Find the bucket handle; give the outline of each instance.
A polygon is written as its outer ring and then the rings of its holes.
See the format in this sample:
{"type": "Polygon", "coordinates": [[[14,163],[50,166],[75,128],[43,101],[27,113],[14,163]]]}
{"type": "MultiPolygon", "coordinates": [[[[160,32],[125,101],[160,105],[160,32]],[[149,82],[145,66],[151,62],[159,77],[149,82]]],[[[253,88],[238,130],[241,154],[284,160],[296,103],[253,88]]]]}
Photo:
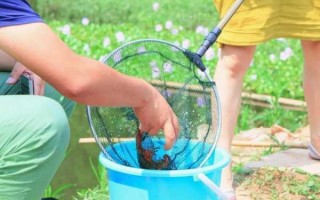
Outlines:
{"type": "Polygon", "coordinates": [[[228,198],[221,189],[204,174],[202,173],[201,173],[197,175],[197,178],[203,183],[210,189],[215,193],[218,195],[220,200],[227,200],[228,198]]]}

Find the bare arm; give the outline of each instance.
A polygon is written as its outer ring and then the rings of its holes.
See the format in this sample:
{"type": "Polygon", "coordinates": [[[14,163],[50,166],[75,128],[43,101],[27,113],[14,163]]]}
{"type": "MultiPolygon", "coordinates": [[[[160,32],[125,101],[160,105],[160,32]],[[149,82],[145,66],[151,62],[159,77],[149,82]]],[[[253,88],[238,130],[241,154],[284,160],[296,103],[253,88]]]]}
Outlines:
{"type": "Polygon", "coordinates": [[[77,55],[61,41],[47,25],[40,23],[30,24],[0,28],[0,48],[16,59],[53,86],[64,95],[78,102],[91,105],[110,106],[124,106],[133,107],[141,123],[141,130],[147,131],[151,134],[156,134],[160,128],[164,130],[166,137],[166,148],[170,148],[173,144],[178,135],[179,129],[178,121],[175,115],[163,97],[151,86],[143,80],[127,76],[116,71],[100,62],[77,55]]]}
{"type": "Polygon", "coordinates": [[[146,98],[150,98],[150,88],[144,81],[129,77],[119,73],[111,68],[105,66],[103,63],[77,55],[56,36],[46,24],[39,23],[32,24],[6,27],[0,29],[0,48],[4,50],[9,54],[19,61],[52,85],[64,95],[84,104],[90,104],[110,106],[128,106],[137,107],[142,105],[146,98]]]}

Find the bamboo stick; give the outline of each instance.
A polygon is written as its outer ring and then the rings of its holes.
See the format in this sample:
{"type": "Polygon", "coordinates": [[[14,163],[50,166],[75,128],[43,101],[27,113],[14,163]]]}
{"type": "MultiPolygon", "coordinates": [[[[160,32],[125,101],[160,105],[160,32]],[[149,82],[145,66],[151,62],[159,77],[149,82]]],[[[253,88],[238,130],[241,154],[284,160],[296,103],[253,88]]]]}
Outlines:
{"type": "Polygon", "coordinates": [[[307,144],[299,143],[288,143],[280,144],[272,142],[259,142],[241,141],[233,141],[232,144],[232,146],[249,147],[280,147],[284,146],[290,148],[302,148],[304,149],[308,147],[307,144]]]}
{"type": "MultiPolygon", "coordinates": [[[[241,141],[233,141],[232,144],[232,146],[249,147],[278,147],[285,146],[289,148],[303,148],[303,149],[307,148],[307,144],[299,143],[301,144],[295,143],[288,143],[280,144],[272,142],[259,142],[241,141]]],[[[80,138],[79,141],[80,144],[90,144],[95,143],[95,139],[93,138],[80,138]]],[[[113,137],[112,141],[117,142],[122,141],[126,141],[133,140],[133,138],[124,138],[114,139],[113,137]]]]}
{"type": "MultiPolygon", "coordinates": [[[[272,102],[274,101],[275,97],[268,95],[256,94],[254,93],[242,92],[241,96],[242,98],[242,103],[245,104],[262,107],[272,107],[272,102]]],[[[306,103],[303,101],[293,99],[285,98],[281,97],[277,99],[279,104],[283,107],[289,110],[302,111],[306,111],[306,103]]],[[[202,87],[198,85],[189,85],[185,87],[189,92],[190,95],[194,95],[198,96],[204,93],[208,92],[208,93],[212,92],[209,88],[204,91],[202,87]]],[[[174,82],[166,82],[166,85],[167,89],[174,92],[181,89],[184,85],[185,84],[174,82]]],[[[163,87],[164,82],[160,81],[154,80],[149,82],[154,86],[159,88],[163,87]]]]}
{"type": "MultiPolygon", "coordinates": [[[[269,96],[270,95],[265,95],[250,93],[242,92],[242,99],[243,103],[247,104],[254,105],[262,107],[270,107],[272,106],[272,102],[275,97],[269,96]]],[[[303,101],[293,99],[285,98],[281,98],[278,98],[278,103],[285,108],[291,110],[302,111],[306,111],[306,103],[303,101]]]]}
{"type": "MultiPolygon", "coordinates": [[[[83,144],[90,143],[96,143],[95,138],[80,138],[79,141],[79,143],[83,144]]],[[[128,141],[135,139],[133,138],[111,138],[112,143],[113,142],[128,141]]],[[[101,139],[107,141],[107,139],[105,138],[103,138],[101,139]]]]}

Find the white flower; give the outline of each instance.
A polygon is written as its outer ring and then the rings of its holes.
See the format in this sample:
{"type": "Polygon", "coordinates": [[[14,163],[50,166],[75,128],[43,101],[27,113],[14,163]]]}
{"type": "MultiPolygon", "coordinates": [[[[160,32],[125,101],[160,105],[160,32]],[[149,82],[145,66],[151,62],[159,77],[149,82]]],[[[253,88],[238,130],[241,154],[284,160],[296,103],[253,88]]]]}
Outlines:
{"type": "Polygon", "coordinates": [[[138,47],[138,50],[137,50],[139,54],[141,54],[145,52],[146,52],[146,50],[144,46],[138,47]]]}
{"type": "Polygon", "coordinates": [[[165,28],[169,30],[173,27],[173,22],[169,20],[169,22],[168,20],[165,24],[165,28]]]}
{"type": "Polygon", "coordinates": [[[257,79],[257,75],[255,74],[254,74],[250,76],[250,80],[255,81],[257,79]]]}
{"type": "Polygon", "coordinates": [[[65,25],[62,27],[58,28],[58,30],[59,30],[65,35],[71,35],[71,29],[70,25],[65,25]]]}
{"type": "Polygon", "coordinates": [[[161,91],[161,94],[166,98],[171,97],[172,96],[172,92],[169,90],[165,90],[161,91]]]}
{"type": "Polygon", "coordinates": [[[179,30],[175,28],[173,29],[171,30],[173,31],[171,31],[173,35],[177,35],[179,32],[179,30]]]}
{"type": "Polygon", "coordinates": [[[103,45],[104,47],[108,47],[109,46],[111,42],[110,38],[106,37],[105,37],[103,41],[103,45]]]}
{"type": "Polygon", "coordinates": [[[152,61],[150,64],[152,73],[152,78],[158,78],[160,75],[160,70],[158,66],[157,65],[156,61],[152,61]]]}
{"type": "Polygon", "coordinates": [[[209,34],[209,29],[205,27],[202,32],[203,36],[204,34],[205,36],[209,34]]]}
{"type": "Polygon", "coordinates": [[[179,26],[178,28],[180,31],[185,29],[184,28],[183,26],[179,26]]]}
{"type": "Polygon", "coordinates": [[[202,34],[204,30],[204,27],[200,25],[201,26],[197,26],[196,31],[196,33],[202,34]]]}
{"type": "Polygon", "coordinates": [[[120,31],[116,33],[116,38],[118,42],[122,42],[125,41],[125,37],[123,33],[123,32],[120,31]]]}
{"type": "Polygon", "coordinates": [[[122,58],[121,53],[121,51],[117,51],[113,56],[114,63],[115,62],[120,62],[122,58]]]}
{"type": "Polygon", "coordinates": [[[186,49],[188,49],[190,45],[190,40],[186,39],[185,38],[182,42],[182,47],[186,49]]]}
{"type": "Polygon", "coordinates": [[[152,7],[154,11],[158,11],[160,7],[160,4],[158,2],[154,2],[152,5],[152,7]]]}
{"type": "Polygon", "coordinates": [[[285,42],[287,40],[284,38],[277,38],[276,40],[280,42],[285,42]]]}
{"type": "Polygon", "coordinates": [[[287,54],[285,53],[287,52],[282,51],[280,54],[280,60],[284,61],[288,59],[289,58],[287,54]]]}
{"type": "Polygon", "coordinates": [[[291,57],[293,55],[293,51],[290,47],[286,47],[285,52],[289,54],[291,57]]]}
{"type": "Polygon", "coordinates": [[[198,27],[197,25],[196,32],[197,33],[202,35],[206,35],[204,36],[208,35],[209,31],[209,29],[201,25],[199,25],[198,27]]]}
{"type": "MultiPolygon", "coordinates": [[[[173,44],[178,47],[180,47],[180,43],[177,41],[176,40],[173,44]]],[[[179,49],[175,48],[174,47],[174,51],[177,51],[179,49]]]]}
{"type": "Polygon", "coordinates": [[[163,26],[161,24],[157,24],[155,27],[155,31],[158,32],[162,31],[163,30],[163,26]]]}
{"type": "Polygon", "coordinates": [[[152,78],[158,78],[160,75],[160,71],[158,67],[154,67],[153,69],[152,67],[152,78]]]}
{"type": "Polygon", "coordinates": [[[215,55],[214,51],[210,46],[209,48],[206,52],[205,55],[205,59],[208,61],[213,59],[215,55]]]}
{"type": "Polygon", "coordinates": [[[173,71],[172,63],[169,61],[167,62],[165,62],[163,68],[164,68],[164,72],[168,73],[172,73],[173,71]]]}
{"type": "Polygon", "coordinates": [[[89,44],[85,44],[83,48],[83,49],[87,55],[88,54],[90,53],[90,48],[89,44]]]}
{"type": "Polygon", "coordinates": [[[150,64],[150,65],[152,68],[157,67],[157,62],[156,61],[152,61],[150,64]]]}
{"type": "Polygon", "coordinates": [[[197,105],[200,107],[204,107],[206,103],[204,98],[201,96],[199,97],[197,97],[196,102],[197,100],[197,105]]]}
{"type": "Polygon", "coordinates": [[[293,52],[291,48],[289,47],[288,46],[285,50],[280,53],[280,60],[284,61],[291,57],[293,54],[293,52]]]}
{"type": "Polygon", "coordinates": [[[276,57],[275,54],[270,54],[269,57],[270,62],[271,61],[275,61],[276,57]]]}
{"type": "Polygon", "coordinates": [[[83,25],[86,26],[88,25],[90,21],[89,20],[87,17],[83,17],[81,22],[82,22],[83,25]]]}

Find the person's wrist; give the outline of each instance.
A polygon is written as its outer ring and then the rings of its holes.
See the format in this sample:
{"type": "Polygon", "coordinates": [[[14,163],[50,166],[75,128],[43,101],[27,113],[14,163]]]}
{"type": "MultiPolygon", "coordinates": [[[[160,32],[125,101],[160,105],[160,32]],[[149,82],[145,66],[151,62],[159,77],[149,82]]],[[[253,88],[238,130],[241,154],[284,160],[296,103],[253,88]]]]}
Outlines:
{"type": "Polygon", "coordinates": [[[154,89],[155,90],[147,81],[143,80],[142,81],[142,85],[143,85],[141,89],[141,96],[140,94],[141,99],[140,104],[136,107],[140,108],[144,107],[152,101],[153,101],[154,97],[154,91],[155,93],[154,89]]]}

